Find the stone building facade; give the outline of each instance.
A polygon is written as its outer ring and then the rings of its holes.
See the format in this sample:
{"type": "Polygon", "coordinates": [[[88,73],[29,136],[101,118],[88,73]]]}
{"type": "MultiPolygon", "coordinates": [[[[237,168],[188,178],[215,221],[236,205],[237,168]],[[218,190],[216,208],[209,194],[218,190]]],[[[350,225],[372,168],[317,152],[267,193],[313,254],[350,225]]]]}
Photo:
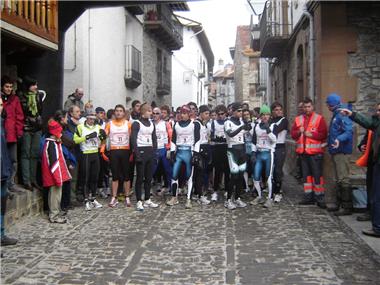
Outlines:
{"type": "MultiPolygon", "coordinates": [[[[325,102],[328,95],[333,92],[337,93],[341,96],[343,101],[351,103],[354,110],[365,113],[374,108],[376,103],[380,101],[380,54],[380,4],[375,2],[327,2],[311,1],[306,3],[304,7],[312,16],[314,34],[310,35],[310,20],[305,13],[292,13],[299,16],[296,22],[279,22],[278,25],[289,25],[288,34],[280,34],[281,38],[274,36],[277,34],[260,34],[260,41],[265,40],[267,45],[260,43],[262,56],[270,57],[269,77],[268,82],[271,93],[273,99],[283,104],[285,112],[291,123],[297,114],[297,105],[304,97],[310,97],[314,100],[316,111],[324,116],[328,125],[332,114],[327,108],[325,102]],[[311,62],[310,45],[314,43],[313,63],[311,62]],[[311,67],[312,63],[314,68],[312,73],[311,67]]],[[[327,185],[327,201],[333,201],[335,196],[334,191],[335,178],[332,163],[327,152],[324,162],[324,174],[327,185]]],[[[287,171],[291,171],[295,166],[295,151],[294,142],[288,137],[287,171]]],[[[351,157],[352,164],[351,172],[353,178],[364,171],[354,166],[354,161],[359,155],[354,147],[354,153],[351,157]]],[[[360,126],[354,124],[354,146],[360,138],[364,131],[360,126]]],[[[270,6],[274,1],[270,1],[266,12],[273,11],[274,5],[270,6]]],[[[286,11],[285,7],[278,6],[282,11],[286,11]]],[[[287,9],[296,9],[291,4],[287,9]]]]}
{"type": "Polygon", "coordinates": [[[235,85],[235,98],[237,101],[250,103],[249,104],[251,108],[260,107],[262,103],[262,97],[257,96],[257,89],[259,85],[259,67],[260,53],[253,51],[250,45],[250,26],[238,26],[237,29],[235,46],[231,52],[234,62],[235,69],[234,73],[235,85]]]}

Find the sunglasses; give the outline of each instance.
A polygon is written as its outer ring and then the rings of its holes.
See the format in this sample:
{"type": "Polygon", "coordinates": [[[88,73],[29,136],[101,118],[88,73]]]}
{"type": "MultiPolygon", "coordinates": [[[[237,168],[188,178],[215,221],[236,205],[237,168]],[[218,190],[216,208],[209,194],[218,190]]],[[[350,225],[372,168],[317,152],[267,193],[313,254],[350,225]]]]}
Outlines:
{"type": "Polygon", "coordinates": [[[224,113],[218,113],[218,115],[224,115],[226,113],[222,112],[224,113]]]}
{"type": "Polygon", "coordinates": [[[238,109],[237,112],[242,112],[242,109],[238,109]]]}
{"type": "Polygon", "coordinates": [[[156,112],[154,113],[152,114],[154,115],[159,115],[161,114],[156,112]]]}

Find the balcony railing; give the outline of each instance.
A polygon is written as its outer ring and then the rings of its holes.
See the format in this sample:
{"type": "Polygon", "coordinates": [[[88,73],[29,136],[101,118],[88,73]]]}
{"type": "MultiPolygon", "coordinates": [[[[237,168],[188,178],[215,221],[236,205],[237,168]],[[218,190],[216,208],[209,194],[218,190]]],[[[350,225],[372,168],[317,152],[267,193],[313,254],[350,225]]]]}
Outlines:
{"type": "Polygon", "coordinates": [[[157,87],[156,91],[158,95],[169,95],[171,90],[171,74],[170,70],[167,70],[163,72],[159,72],[157,78],[157,87]]]}
{"type": "Polygon", "coordinates": [[[292,25],[288,22],[287,18],[288,8],[281,5],[287,5],[287,1],[267,1],[263,12],[260,21],[260,49],[262,57],[278,57],[282,53],[283,49],[287,42],[290,36],[291,32],[292,25]]]}
{"type": "Polygon", "coordinates": [[[141,52],[137,48],[132,45],[127,45],[126,48],[126,60],[125,79],[125,83],[127,87],[133,89],[138,87],[141,83],[141,52]]]}
{"type": "Polygon", "coordinates": [[[27,31],[50,41],[54,43],[58,43],[58,5],[57,0],[27,0],[29,1],[21,0],[1,0],[1,20],[6,22],[23,30],[27,31]]]}
{"type": "Polygon", "coordinates": [[[174,17],[171,11],[167,5],[163,4],[159,4],[155,5],[147,5],[147,11],[145,14],[144,27],[153,34],[170,50],[176,50],[180,49],[183,45],[183,30],[182,26],[174,17]]]}

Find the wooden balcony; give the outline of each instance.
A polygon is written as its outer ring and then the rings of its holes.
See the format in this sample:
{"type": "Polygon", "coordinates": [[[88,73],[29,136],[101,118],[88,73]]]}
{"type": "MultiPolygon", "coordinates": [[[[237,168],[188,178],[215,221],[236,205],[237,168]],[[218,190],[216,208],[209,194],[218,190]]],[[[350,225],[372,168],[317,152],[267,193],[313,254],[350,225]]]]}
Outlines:
{"type": "Polygon", "coordinates": [[[175,19],[170,10],[166,5],[162,4],[161,5],[157,5],[154,9],[148,10],[145,14],[144,26],[146,30],[152,34],[170,50],[179,50],[183,45],[182,25],[175,19]]]}
{"type": "Polygon", "coordinates": [[[45,39],[56,44],[58,43],[58,5],[57,0],[1,0],[1,20],[11,25],[45,39]]]}

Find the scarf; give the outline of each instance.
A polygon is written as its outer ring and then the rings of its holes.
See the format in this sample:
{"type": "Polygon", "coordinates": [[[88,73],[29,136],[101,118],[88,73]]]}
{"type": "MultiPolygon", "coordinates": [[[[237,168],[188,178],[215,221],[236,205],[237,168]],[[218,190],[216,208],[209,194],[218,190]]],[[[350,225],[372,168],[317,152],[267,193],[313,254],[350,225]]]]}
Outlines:
{"type": "Polygon", "coordinates": [[[31,112],[32,116],[36,116],[38,114],[38,110],[36,97],[36,93],[32,92],[29,91],[26,95],[27,101],[27,106],[29,111],[31,112]]]}

